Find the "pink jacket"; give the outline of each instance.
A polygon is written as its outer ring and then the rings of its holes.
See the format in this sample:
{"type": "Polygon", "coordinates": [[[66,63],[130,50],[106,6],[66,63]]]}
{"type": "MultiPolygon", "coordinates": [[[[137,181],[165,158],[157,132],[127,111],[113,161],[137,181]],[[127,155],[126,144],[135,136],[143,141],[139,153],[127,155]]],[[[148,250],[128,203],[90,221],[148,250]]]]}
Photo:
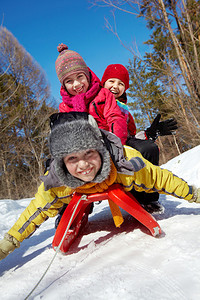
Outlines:
{"type": "Polygon", "coordinates": [[[73,96],[68,94],[64,87],[62,87],[60,92],[63,100],[60,104],[59,107],[60,112],[81,111],[86,111],[94,117],[97,122],[99,128],[109,131],[113,133],[118,136],[121,140],[122,144],[125,144],[127,139],[127,123],[126,118],[120,109],[112,93],[108,90],[100,87],[100,81],[96,75],[90,70],[91,74],[91,82],[88,91],[84,94],[73,96]],[[86,107],[77,105],[82,102],[80,101],[84,101],[86,107]]]}

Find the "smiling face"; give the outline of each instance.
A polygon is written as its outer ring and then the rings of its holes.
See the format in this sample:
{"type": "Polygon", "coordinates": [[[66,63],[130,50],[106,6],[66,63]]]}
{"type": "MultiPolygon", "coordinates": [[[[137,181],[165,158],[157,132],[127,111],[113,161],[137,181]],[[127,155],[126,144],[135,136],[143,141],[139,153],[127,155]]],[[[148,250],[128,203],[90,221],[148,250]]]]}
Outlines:
{"type": "Polygon", "coordinates": [[[111,78],[107,80],[104,84],[104,88],[105,88],[111,91],[115,98],[116,99],[118,99],[125,91],[125,84],[119,79],[115,78],[111,78]]]}
{"type": "Polygon", "coordinates": [[[84,72],[79,72],[71,75],[70,75],[65,79],[64,84],[65,87],[69,94],[73,95],[74,96],[78,94],[84,93],[88,90],[89,84],[88,80],[84,72]]]}
{"type": "Polygon", "coordinates": [[[86,150],[78,152],[68,154],[64,159],[64,162],[67,169],[69,173],[73,176],[86,182],[89,182],[93,180],[97,174],[100,169],[101,165],[102,164],[100,155],[97,151],[93,149],[88,149],[90,150],[86,150]]]}

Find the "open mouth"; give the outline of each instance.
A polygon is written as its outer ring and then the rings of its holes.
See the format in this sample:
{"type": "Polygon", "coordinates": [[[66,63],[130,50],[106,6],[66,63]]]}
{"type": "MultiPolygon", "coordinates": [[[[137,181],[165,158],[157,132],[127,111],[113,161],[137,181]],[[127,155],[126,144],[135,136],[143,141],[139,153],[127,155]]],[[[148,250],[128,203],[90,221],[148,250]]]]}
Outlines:
{"type": "Polygon", "coordinates": [[[117,95],[119,93],[116,91],[110,90],[112,93],[117,95]]]}
{"type": "Polygon", "coordinates": [[[90,169],[80,172],[79,173],[83,175],[87,175],[90,174],[93,168],[90,168],[90,169]]]}
{"type": "Polygon", "coordinates": [[[74,91],[78,94],[83,93],[83,89],[84,91],[83,87],[77,89],[74,91]]]}

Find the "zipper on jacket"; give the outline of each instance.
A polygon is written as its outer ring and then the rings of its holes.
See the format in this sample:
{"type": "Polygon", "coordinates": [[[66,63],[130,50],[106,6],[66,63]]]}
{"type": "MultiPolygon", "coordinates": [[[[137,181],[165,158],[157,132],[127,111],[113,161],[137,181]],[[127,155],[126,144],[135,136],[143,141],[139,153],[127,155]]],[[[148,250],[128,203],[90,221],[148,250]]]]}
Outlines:
{"type": "Polygon", "coordinates": [[[96,114],[99,116],[96,105],[93,101],[92,105],[93,104],[96,114]]]}
{"type": "Polygon", "coordinates": [[[100,105],[105,104],[105,101],[101,101],[96,104],[100,105]]]}

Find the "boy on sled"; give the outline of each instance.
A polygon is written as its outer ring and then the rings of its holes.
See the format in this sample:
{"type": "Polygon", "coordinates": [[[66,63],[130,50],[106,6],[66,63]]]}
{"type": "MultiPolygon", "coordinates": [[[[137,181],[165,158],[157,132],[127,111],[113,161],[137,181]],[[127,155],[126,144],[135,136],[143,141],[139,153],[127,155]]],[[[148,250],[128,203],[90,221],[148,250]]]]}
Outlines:
{"type": "MultiPolygon", "coordinates": [[[[85,112],[71,112],[67,113],[60,113],[52,115],[50,119],[51,132],[49,138],[49,146],[52,157],[52,161],[49,170],[42,178],[42,182],[34,198],[30,203],[10,230],[6,233],[4,238],[0,243],[0,259],[4,259],[7,255],[15,250],[25,238],[27,238],[45,221],[50,217],[55,217],[66,203],[70,203],[75,192],[86,194],[100,193],[105,191],[114,184],[118,184],[127,192],[133,188],[140,192],[144,191],[148,193],[157,192],[161,194],[173,195],[175,197],[187,200],[190,202],[196,202],[200,203],[200,189],[189,185],[182,179],[176,176],[171,172],[154,165],[144,159],[140,152],[128,146],[122,146],[120,139],[113,134],[104,130],[99,129],[96,122],[92,116],[85,112]]],[[[111,201],[110,206],[116,226],[120,226],[123,222],[123,218],[117,205],[111,201]]]]}

